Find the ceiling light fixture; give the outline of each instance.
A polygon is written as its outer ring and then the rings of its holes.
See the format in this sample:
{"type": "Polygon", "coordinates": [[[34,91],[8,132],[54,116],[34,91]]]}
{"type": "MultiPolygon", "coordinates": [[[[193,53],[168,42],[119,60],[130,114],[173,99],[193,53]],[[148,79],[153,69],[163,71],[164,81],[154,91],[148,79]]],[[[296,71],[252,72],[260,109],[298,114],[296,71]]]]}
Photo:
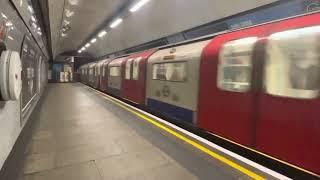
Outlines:
{"type": "Polygon", "coordinates": [[[64,37],[68,34],[62,33],[61,32],[61,36],[64,37]]]}
{"type": "Polygon", "coordinates": [[[65,12],[66,17],[71,17],[74,13],[74,12],[68,9],[66,9],[65,12]]]}
{"type": "Polygon", "coordinates": [[[69,25],[70,23],[70,21],[65,20],[63,21],[65,25],[69,25]]]}
{"type": "Polygon", "coordinates": [[[33,9],[29,4],[28,6],[28,10],[31,11],[29,12],[33,14],[34,13],[33,9]]]}
{"type": "Polygon", "coordinates": [[[104,30],[102,31],[98,34],[98,37],[101,38],[107,34],[108,33],[104,30]]]}
{"type": "Polygon", "coordinates": [[[7,21],[5,24],[5,26],[9,27],[13,25],[14,24],[10,21],[7,21]]]}
{"type": "Polygon", "coordinates": [[[1,12],[2,17],[6,19],[7,19],[7,16],[3,13],[1,12]]]}
{"type": "Polygon", "coordinates": [[[130,12],[136,12],[138,10],[144,5],[148,2],[150,1],[148,0],[141,0],[133,6],[130,10],[130,12]]]}
{"type": "Polygon", "coordinates": [[[82,46],[81,51],[83,51],[87,48],[83,47],[82,46]]]}
{"type": "Polygon", "coordinates": [[[117,19],[111,23],[110,28],[115,28],[124,21],[123,20],[122,18],[119,18],[117,19]]]}
{"type": "Polygon", "coordinates": [[[13,40],[15,40],[10,36],[8,36],[8,39],[13,40]]]}
{"type": "Polygon", "coordinates": [[[83,51],[79,50],[78,49],[78,53],[81,53],[83,51]]]}
{"type": "Polygon", "coordinates": [[[95,38],[93,39],[89,42],[94,43],[98,40],[95,38]]]}
{"type": "Polygon", "coordinates": [[[31,16],[31,20],[34,22],[36,22],[36,20],[34,16],[31,16]]]}
{"type": "Polygon", "coordinates": [[[79,0],[69,0],[69,3],[72,5],[78,5],[79,4],[79,0]]]}
{"type": "Polygon", "coordinates": [[[37,24],[33,23],[32,22],[32,27],[35,29],[37,29],[37,24]]]}
{"type": "Polygon", "coordinates": [[[84,46],[87,48],[90,47],[90,43],[88,43],[84,46]]]}

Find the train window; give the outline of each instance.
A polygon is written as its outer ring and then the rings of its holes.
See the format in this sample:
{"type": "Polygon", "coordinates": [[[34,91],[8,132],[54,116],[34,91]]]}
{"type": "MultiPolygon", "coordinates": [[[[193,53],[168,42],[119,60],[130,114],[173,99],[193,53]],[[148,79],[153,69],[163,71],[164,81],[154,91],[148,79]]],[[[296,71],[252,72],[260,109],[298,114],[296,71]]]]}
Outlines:
{"type": "Polygon", "coordinates": [[[131,71],[132,63],[133,59],[132,58],[130,59],[126,62],[126,64],[125,79],[130,80],[131,78],[131,71]]]}
{"type": "Polygon", "coordinates": [[[132,79],[134,80],[138,80],[139,76],[139,64],[142,58],[140,57],[138,58],[136,58],[133,62],[133,66],[132,79]]]}
{"type": "Polygon", "coordinates": [[[96,65],[96,69],[97,75],[100,75],[100,69],[98,65],[96,65]]]}
{"type": "Polygon", "coordinates": [[[174,81],[177,82],[183,82],[187,80],[187,74],[186,62],[171,62],[169,63],[159,63],[153,64],[153,79],[156,80],[174,81]]]}
{"type": "Polygon", "coordinates": [[[93,75],[93,69],[91,67],[89,70],[89,75],[93,75]]]}
{"type": "Polygon", "coordinates": [[[268,38],[266,63],[264,71],[264,88],[268,94],[292,98],[307,99],[311,99],[315,98],[319,95],[320,83],[320,26],[316,26],[312,27],[309,27],[281,32],[273,34],[268,38]]]}
{"type": "Polygon", "coordinates": [[[254,45],[257,40],[256,36],[242,39],[230,41],[224,44],[224,45],[220,51],[218,70],[218,79],[217,84],[220,89],[228,91],[237,92],[247,92],[250,88],[251,84],[252,64],[252,59],[251,61],[254,45]]]}
{"type": "Polygon", "coordinates": [[[114,67],[110,67],[109,70],[109,75],[113,77],[119,77],[120,75],[120,67],[118,66],[112,66],[114,67]]]}

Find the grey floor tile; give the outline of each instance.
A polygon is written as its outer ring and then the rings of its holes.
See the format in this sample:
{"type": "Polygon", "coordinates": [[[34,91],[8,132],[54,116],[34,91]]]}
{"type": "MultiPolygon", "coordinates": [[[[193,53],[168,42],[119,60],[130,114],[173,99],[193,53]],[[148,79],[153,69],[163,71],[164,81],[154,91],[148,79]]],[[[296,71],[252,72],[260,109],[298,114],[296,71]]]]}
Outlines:
{"type": "Polygon", "coordinates": [[[123,152],[120,146],[114,143],[110,142],[109,143],[92,145],[94,144],[80,146],[63,151],[59,152],[57,152],[56,157],[56,166],[58,167],[84,162],[105,158],[117,155],[119,155],[123,152]]]}
{"type": "Polygon", "coordinates": [[[146,140],[138,135],[133,135],[135,136],[125,137],[120,137],[116,139],[116,142],[122,147],[125,152],[129,153],[140,152],[146,149],[149,149],[154,147],[151,143],[146,140]]]}
{"type": "Polygon", "coordinates": [[[199,179],[196,177],[187,170],[182,167],[177,165],[178,164],[169,164],[159,167],[157,167],[149,171],[144,172],[143,175],[144,178],[150,180],[190,180],[194,180],[199,179]]]}
{"type": "Polygon", "coordinates": [[[54,168],[54,153],[51,153],[47,154],[34,154],[27,156],[24,162],[24,171],[23,169],[24,174],[28,174],[42,171],[47,170],[54,168]]]}
{"type": "MultiPolygon", "coordinates": [[[[24,176],[19,180],[98,180],[102,179],[107,180],[147,180],[222,179],[236,179],[237,177],[230,173],[230,168],[225,166],[214,160],[210,159],[190,146],[185,144],[174,137],[164,132],[146,124],[135,116],[131,115],[107,101],[103,101],[84,86],[79,84],[52,84],[40,111],[39,121],[35,125],[32,139],[26,153],[26,158],[24,166],[24,176]]],[[[245,176],[239,176],[240,179],[245,179],[245,176]]]]}
{"type": "Polygon", "coordinates": [[[21,180],[101,180],[100,174],[99,173],[94,163],[95,162],[89,162],[87,163],[79,164],[71,166],[64,167],[38,173],[37,173],[23,177],[21,180]]]}
{"type": "Polygon", "coordinates": [[[165,157],[158,153],[157,149],[147,149],[149,150],[141,151],[138,153],[133,153],[123,154],[119,156],[116,156],[96,161],[99,170],[104,180],[111,180],[116,179],[127,178],[134,175],[148,171],[156,167],[162,166],[169,163],[169,162],[165,157]]]}
{"type": "Polygon", "coordinates": [[[32,138],[34,140],[51,140],[53,137],[53,135],[51,131],[47,130],[42,130],[44,131],[35,131],[37,132],[33,133],[32,138]]]}
{"type": "Polygon", "coordinates": [[[51,137],[51,139],[39,140],[32,140],[28,145],[28,149],[27,154],[47,154],[55,152],[55,147],[56,149],[55,142],[51,137]]]}

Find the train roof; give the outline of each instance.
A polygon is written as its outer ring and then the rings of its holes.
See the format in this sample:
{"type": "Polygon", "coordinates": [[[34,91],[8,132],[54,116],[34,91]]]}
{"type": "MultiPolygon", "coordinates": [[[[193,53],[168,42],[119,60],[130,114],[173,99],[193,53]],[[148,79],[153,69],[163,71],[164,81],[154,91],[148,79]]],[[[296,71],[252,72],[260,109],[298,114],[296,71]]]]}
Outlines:
{"type": "Polygon", "coordinates": [[[117,58],[113,60],[108,64],[111,66],[120,66],[123,61],[127,59],[127,56],[125,56],[123,57],[117,58]]]}
{"type": "Polygon", "coordinates": [[[158,51],[151,56],[148,61],[148,63],[154,63],[168,61],[188,61],[198,59],[193,57],[200,57],[203,50],[210,41],[211,40],[205,40],[207,41],[202,41],[191,44],[188,44],[176,47],[171,47],[164,49],[162,49],[158,51]]]}

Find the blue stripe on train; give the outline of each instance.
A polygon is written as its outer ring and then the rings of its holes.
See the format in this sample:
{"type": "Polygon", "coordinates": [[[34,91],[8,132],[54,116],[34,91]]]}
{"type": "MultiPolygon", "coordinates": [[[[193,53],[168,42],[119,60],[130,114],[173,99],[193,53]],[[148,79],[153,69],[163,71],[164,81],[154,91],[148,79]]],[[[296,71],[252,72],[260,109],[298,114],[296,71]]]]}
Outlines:
{"type": "Polygon", "coordinates": [[[193,111],[183,108],[166,103],[152,99],[147,98],[147,106],[151,109],[161,113],[165,115],[166,116],[179,120],[184,121],[189,123],[193,123],[193,111]]]}

